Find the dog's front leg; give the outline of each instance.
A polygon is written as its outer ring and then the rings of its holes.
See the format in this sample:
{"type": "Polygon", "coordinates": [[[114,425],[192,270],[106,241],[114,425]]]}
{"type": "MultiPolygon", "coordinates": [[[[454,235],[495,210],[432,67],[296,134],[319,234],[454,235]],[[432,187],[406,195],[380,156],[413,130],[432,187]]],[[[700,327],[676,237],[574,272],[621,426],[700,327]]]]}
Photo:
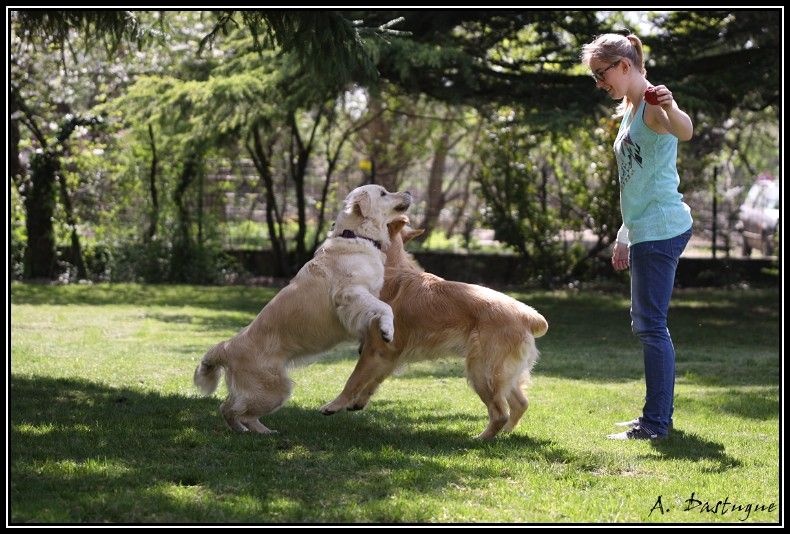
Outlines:
{"type": "Polygon", "coordinates": [[[365,287],[357,285],[339,289],[334,296],[334,302],[338,316],[342,324],[349,331],[361,339],[367,332],[374,320],[378,320],[381,338],[387,342],[391,342],[394,337],[394,316],[390,306],[377,298],[365,287]]]}
{"type": "Polygon", "coordinates": [[[342,392],[332,401],[326,404],[319,409],[325,415],[331,415],[337,412],[350,407],[352,401],[355,397],[357,393],[363,389],[370,379],[371,370],[375,367],[375,355],[363,351],[363,352],[352,373],[349,377],[342,392]]]}

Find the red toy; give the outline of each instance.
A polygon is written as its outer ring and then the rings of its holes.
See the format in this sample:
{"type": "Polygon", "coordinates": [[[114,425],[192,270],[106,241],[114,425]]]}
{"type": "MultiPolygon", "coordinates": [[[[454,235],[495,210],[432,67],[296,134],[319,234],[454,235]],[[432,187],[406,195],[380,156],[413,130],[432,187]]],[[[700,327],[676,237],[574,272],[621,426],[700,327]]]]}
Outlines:
{"type": "Polygon", "coordinates": [[[653,105],[659,105],[658,96],[657,98],[656,89],[654,86],[649,86],[646,90],[644,94],[644,98],[647,103],[653,105]]]}

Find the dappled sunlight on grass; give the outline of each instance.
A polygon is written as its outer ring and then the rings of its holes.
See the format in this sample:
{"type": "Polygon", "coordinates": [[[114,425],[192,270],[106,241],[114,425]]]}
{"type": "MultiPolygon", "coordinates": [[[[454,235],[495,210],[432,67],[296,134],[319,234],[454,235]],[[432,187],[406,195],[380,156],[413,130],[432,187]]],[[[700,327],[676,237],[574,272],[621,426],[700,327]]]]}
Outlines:
{"type": "MultiPolygon", "coordinates": [[[[639,343],[629,330],[627,303],[621,296],[526,294],[524,299],[547,315],[551,330],[537,342],[541,355],[526,393],[531,405],[516,430],[489,443],[473,439],[487,424],[487,409],[465,380],[463,359],[449,358],[413,364],[386,380],[364,410],[324,416],[317,409],[338,394],[357,361],[355,342],[342,343],[313,363],[289,370],[295,382],[293,396],[280,410],[261,419],[280,433],[272,436],[230,433],[217,410],[226,393],[223,380],[216,395],[200,397],[191,382],[196,363],[209,346],[234,334],[258,313],[260,294],[240,295],[235,288],[213,288],[208,293],[225,303],[187,303],[203,289],[187,287],[161,293],[177,305],[141,302],[150,296],[149,288],[131,288],[131,304],[107,294],[86,298],[69,289],[51,288],[52,299],[38,288],[13,303],[11,377],[11,509],[13,522],[237,522],[542,522],[673,521],[672,516],[647,518],[658,491],[682,500],[693,490],[735,495],[761,502],[777,501],[779,356],[770,333],[777,327],[769,298],[736,293],[736,306],[683,307],[684,297],[703,298],[701,293],[681,295],[673,336],[679,351],[675,435],[665,443],[624,443],[605,440],[614,422],[638,415],[645,390],[639,343]],[[750,305],[768,309],[767,320],[751,321],[750,305]],[[80,299],[107,301],[79,305],[80,299]]],[[[729,521],[716,517],[686,515],[681,521],[729,521]]],[[[750,516],[749,521],[773,521],[775,513],[750,516]]],[[[726,302],[727,292],[714,292],[710,302],[726,302]]]]}
{"type": "Polygon", "coordinates": [[[15,426],[14,431],[23,434],[33,436],[44,436],[51,433],[55,430],[55,426],[51,423],[47,423],[39,425],[33,425],[25,423],[15,426]]]}
{"type": "Polygon", "coordinates": [[[124,477],[131,472],[131,468],[122,462],[96,458],[89,458],[81,461],[72,459],[52,460],[44,460],[43,462],[31,465],[29,474],[44,477],[51,477],[64,480],[76,480],[93,477],[99,477],[107,479],[124,477]]]}
{"type": "Polygon", "coordinates": [[[191,504],[196,502],[209,504],[216,501],[216,495],[202,485],[185,485],[178,483],[159,483],[148,491],[155,497],[163,497],[173,501],[179,505],[191,504]]]}

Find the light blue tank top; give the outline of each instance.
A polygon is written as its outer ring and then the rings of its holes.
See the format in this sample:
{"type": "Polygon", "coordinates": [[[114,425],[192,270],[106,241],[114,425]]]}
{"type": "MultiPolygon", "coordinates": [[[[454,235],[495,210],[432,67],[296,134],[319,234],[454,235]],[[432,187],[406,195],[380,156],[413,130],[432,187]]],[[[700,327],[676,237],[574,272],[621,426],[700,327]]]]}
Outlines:
{"type": "Polygon", "coordinates": [[[650,129],[643,121],[645,104],[643,99],[636,111],[636,117],[630,122],[631,113],[626,113],[620,125],[614,146],[618,169],[620,188],[620,203],[624,226],[628,227],[630,244],[648,241],[669,239],[685,232],[693,225],[689,206],[682,201],[683,196],[678,191],[680,179],[676,167],[677,147],[678,139],[670,133],[659,134],[650,129]]]}

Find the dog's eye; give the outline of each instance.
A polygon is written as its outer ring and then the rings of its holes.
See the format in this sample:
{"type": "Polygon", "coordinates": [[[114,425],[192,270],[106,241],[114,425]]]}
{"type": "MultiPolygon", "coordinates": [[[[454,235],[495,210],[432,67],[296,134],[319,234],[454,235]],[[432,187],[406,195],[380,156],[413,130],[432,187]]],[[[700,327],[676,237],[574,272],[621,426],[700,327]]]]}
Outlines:
{"type": "Polygon", "coordinates": [[[381,195],[379,196],[384,197],[386,195],[386,191],[382,190],[381,193],[381,195]]]}

